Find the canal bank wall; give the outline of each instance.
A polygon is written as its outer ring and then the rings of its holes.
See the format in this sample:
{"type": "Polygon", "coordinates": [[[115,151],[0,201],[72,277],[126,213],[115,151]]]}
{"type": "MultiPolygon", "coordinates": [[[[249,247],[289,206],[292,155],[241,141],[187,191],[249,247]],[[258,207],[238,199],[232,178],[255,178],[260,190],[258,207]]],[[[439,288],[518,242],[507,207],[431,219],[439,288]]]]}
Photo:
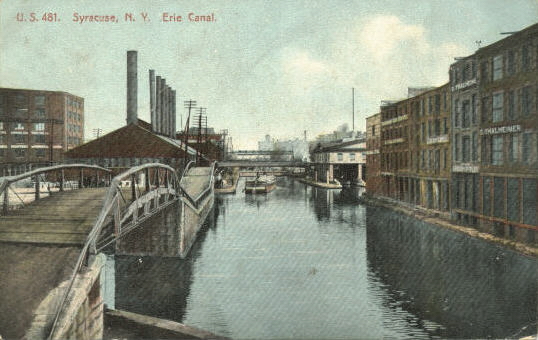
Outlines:
{"type": "Polygon", "coordinates": [[[415,218],[422,221],[447,229],[468,235],[468,236],[484,240],[491,243],[513,250],[527,256],[538,258],[538,248],[523,243],[493,235],[467,226],[459,225],[448,219],[448,216],[442,215],[437,212],[431,212],[423,208],[412,206],[407,206],[398,201],[393,201],[387,198],[365,196],[361,198],[363,202],[370,205],[383,207],[415,218]]]}

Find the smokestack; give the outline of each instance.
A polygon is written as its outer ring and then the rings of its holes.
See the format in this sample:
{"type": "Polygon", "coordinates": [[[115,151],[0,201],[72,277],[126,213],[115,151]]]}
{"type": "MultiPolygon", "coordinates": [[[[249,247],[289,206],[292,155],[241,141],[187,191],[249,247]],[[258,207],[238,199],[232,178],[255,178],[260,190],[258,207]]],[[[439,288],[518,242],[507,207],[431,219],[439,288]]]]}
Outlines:
{"type": "Polygon", "coordinates": [[[171,137],[173,128],[172,125],[172,93],[173,91],[171,87],[169,87],[168,90],[168,112],[167,116],[168,122],[168,126],[167,135],[171,137]]]}
{"type": "Polygon", "coordinates": [[[155,85],[155,71],[153,70],[149,70],[149,75],[150,97],[150,104],[151,122],[152,130],[156,132],[156,101],[155,90],[156,92],[155,85]]]}
{"type": "Polygon", "coordinates": [[[176,91],[174,90],[172,90],[172,94],[171,107],[172,107],[171,111],[172,117],[171,115],[172,124],[171,122],[172,129],[172,133],[171,138],[175,139],[176,137],[176,91]]]}
{"type": "Polygon", "coordinates": [[[156,85],[155,100],[156,104],[155,113],[155,117],[154,132],[159,133],[160,129],[160,115],[162,103],[161,98],[161,78],[160,76],[156,76],[156,85]]]}
{"type": "Polygon", "coordinates": [[[137,124],[137,51],[127,51],[127,118],[126,120],[128,125],[132,123],[137,124]]]}
{"type": "Polygon", "coordinates": [[[166,104],[165,121],[165,130],[162,132],[167,136],[171,135],[170,134],[170,86],[167,85],[166,88],[166,104]]]}
{"type": "Polygon", "coordinates": [[[168,92],[170,88],[165,82],[164,89],[164,96],[163,103],[164,101],[163,120],[163,132],[162,130],[163,135],[167,136],[169,135],[168,130],[170,126],[169,127],[168,120],[168,92]]]}
{"type": "Polygon", "coordinates": [[[166,103],[165,98],[166,98],[165,94],[166,90],[166,80],[165,78],[161,78],[161,93],[160,91],[161,108],[159,114],[159,125],[160,127],[158,132],[161,134],[165,133],[164,132],[166,127],[165,126],[164,114],[166,107],[166,103]]]}

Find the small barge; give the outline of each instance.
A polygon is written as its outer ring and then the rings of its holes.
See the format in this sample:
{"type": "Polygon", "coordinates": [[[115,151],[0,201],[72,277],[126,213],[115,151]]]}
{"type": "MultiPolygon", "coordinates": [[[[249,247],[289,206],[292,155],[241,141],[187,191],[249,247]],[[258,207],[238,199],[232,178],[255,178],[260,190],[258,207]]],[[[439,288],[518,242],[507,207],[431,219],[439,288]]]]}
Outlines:
{"type": "Polygon", "coordinates": [[[245,184],[245,193],[249,194],[264,193],[268,193],[274,189],[275,189],[276,185],[274,176],[269,176],[264,175],[258,176],[252,180],[247,180],[245,184]]]}

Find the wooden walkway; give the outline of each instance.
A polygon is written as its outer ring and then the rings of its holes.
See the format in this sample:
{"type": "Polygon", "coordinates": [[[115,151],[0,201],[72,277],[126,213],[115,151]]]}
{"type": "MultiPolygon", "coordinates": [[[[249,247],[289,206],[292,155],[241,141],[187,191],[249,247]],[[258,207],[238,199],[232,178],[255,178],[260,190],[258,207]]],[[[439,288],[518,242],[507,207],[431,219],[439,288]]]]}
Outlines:
{"type": "Polygon", "coordinates": [[[0,217],[0,242],[7,242],[82,246],[97,217],[101,210],[104,197],[108,188],[89,188],[55,193],[51,196],[33,202],[20,209],[12,211],[7,215],[0,217]]]}

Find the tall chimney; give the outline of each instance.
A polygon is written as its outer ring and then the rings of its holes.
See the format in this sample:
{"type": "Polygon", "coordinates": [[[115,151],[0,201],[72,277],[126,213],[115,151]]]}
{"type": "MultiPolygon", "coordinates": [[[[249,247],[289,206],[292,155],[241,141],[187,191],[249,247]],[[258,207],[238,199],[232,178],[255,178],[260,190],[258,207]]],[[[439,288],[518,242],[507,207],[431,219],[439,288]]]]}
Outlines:
{"type": "Polygon", "coordinates": [[[169,90],[168,84],[167,86],[165,82],[164,89],[164,96],[163,103],[164,101],[163,122],[163,135],[168,136],[168,88],[169,90]]]}
{"type": "Polygon", "coordinates": [[[164,135],[169,136],[170,134],[170,121],[169,117],[170,107],[169,103],[170,104],[169,100],[170,96],[170,86],[167,85],[166,88],[165,98],[166,104],[166,110],[164,116],[165,123],[165,127],[164,132],[163,130],[164,135]]]}
{"type": "Polygon", "coordinates": [[[171,138],[175,139],[176,137],[176,91],[172,89],[171,111],[171,118],[172,124],[171,122],[172,131],[171,138]]]}
{"type": "Polygon", "coordinates": [[[161,78],[161,90],[160,94],[161,98],[161,109],[159,115],[160,128],[158,132],[161,134],[163,134],[165,130],[165,124],[164,115],[166,108],[166,99],[165,101],[166,95],[165,96],[166,88],[166,80],[165,78],[161,78]]]}
{"type": "Polygon", "coordinates": [[[127,120],[126,118],[127,124],[137,124],[138,120],[137,119],[137,51],[128,51],[127,54],[127,120]]]}
{"type": "Polygon", "coordinates": [[[155,71],[153,70],[149,70],[149,75],[150,97],[150,104],[151,122],[151,126],[153,131],[156,131],[156,105],[155,98],[156,100],[155,91],[155,71]]]}
{"type": "Polygon", "coordinates": [[[155,95],[156,101],[155,99],[156,104],[155,113],[155,119],[154,132],[159,133],[161,128],[160,119],[162,103],[161,98],[161,76],[156,76],[156,90],[155,95]]]}

